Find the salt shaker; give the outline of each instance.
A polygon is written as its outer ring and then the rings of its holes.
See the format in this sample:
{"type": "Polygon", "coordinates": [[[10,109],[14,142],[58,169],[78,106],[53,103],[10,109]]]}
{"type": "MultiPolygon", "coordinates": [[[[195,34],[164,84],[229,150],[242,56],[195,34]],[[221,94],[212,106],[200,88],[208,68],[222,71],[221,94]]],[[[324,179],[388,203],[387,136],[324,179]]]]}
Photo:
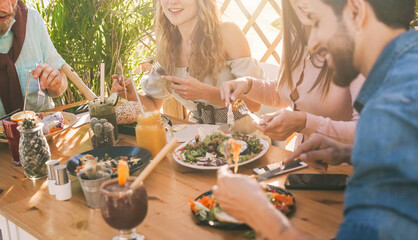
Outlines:
{"type": "Polygon", "coordinates": [[[49,160],[45,163],[47,166],[47,174],[48,172],[47,178],[49,193],[51,195],[55,195],[55,189],[56,177],[54,167],[58,165],[60,161],[56,160],[49,160]]]}
{"type": "Polygon", "coordinates": [[[70,199],[72,197],[71,188],[71,182],[68,178],[68,175],[66,169],[66,165],[58,165],[54,167],[54,168],[56,179],[55,187],[55,191],[56,199],[62,201],[70,199]]]}

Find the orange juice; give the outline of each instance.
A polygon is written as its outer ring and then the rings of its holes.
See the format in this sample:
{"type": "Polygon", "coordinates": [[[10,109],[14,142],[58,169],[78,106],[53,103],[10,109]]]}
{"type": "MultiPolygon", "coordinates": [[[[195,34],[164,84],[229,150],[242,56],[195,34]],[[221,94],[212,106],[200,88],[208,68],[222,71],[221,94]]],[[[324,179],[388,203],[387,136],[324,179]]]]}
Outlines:
{"type": "Polygon", "coordinates": [[[150,151],[154,158],[160,150],[167,144],[166,137],[166,133],[165,128],[161,119],[161,114],[157,111],[153,112],[146,112],[138,116],[138,123],[135,130],[136,133],[137,145],[150,151]]]}

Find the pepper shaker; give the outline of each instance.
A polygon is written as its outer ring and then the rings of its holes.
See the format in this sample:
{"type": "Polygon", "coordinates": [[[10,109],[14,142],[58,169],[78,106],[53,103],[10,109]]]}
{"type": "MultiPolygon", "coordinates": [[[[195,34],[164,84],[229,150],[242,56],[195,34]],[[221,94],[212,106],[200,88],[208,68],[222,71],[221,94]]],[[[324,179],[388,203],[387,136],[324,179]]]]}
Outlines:
{"type": "Polygon", "coordinates": [[[50,195],[55,195],[55,189],[56,177],[54,167],[60,163],[56,160],[49,160],[45,163],[47,166],[47,173],[48,171],[47,180],[49,192],[50,195]]]}
{"type": "Polygon", "coordinates": [[[56,179],[55,187],[55,191],[56,199],[62,201],[70,199],[72,197],[71,190],[71,182],[68,178],[68,175],[66,169],[66,165],[58,165],[54,167],[54,168],[56,179]]]}

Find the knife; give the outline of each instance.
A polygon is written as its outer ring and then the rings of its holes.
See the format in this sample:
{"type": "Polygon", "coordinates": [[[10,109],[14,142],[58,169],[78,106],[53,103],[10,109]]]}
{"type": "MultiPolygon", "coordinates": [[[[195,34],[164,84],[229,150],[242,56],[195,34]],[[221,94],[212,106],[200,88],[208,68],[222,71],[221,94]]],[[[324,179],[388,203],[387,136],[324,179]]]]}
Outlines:
{"type": "Polygon", "coordinates": [[[280,175],[282,171],[294,168],[300,165],[301,160],[300,159],[296,159],[286,164],[282,164],[282,165],[274,169],[258,175],[257,181],[263,181],[275,176],[280,175]]]}
{"type": "Polygon", "coordinates": [[[1,121],[7,118],[12,116],[14,114],[20,111],[20,108],[17,109],[1,117],[0,120],[1,121]]]}

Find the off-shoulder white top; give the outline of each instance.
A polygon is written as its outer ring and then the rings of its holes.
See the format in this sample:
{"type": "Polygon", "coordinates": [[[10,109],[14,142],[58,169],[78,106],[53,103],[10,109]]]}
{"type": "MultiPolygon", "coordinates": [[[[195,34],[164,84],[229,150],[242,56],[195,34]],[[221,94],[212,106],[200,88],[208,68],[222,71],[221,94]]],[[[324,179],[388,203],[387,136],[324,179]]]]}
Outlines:
{"type": "MultiPolygon", "coordinates": [[[[251,57],[246,57],[226,61],[225,66],[220,73],[218,77],[218,81],[216,87],[220,87],[223,82],[246,76],[250,76],[259,79],[266,79],[265,75],[258,61],[251,57]]],[[[161,99],[166,99],[172,97],[172,96],[186,107],[186,109],[193,111],[197,110],[195,101],[187,100],[182,98],[171,89],[169,91],[165,86],[165,82],[157,72],[153,70],[151,70],[150,74],[141,81],[142,89],[146,95],[161,99]]],[[[187,77],[188,73],[185,67],[180,67],[175,70],[174,76],[179,77],[187,77]]],[[[213,86],[211,79],[207,77],[201,82],[213,86]]],[[[225,107],[210,103],[216,109],[225,107]]],[[[206,104],[210,104],[205,100],[197,100],[206,104]]]]}

